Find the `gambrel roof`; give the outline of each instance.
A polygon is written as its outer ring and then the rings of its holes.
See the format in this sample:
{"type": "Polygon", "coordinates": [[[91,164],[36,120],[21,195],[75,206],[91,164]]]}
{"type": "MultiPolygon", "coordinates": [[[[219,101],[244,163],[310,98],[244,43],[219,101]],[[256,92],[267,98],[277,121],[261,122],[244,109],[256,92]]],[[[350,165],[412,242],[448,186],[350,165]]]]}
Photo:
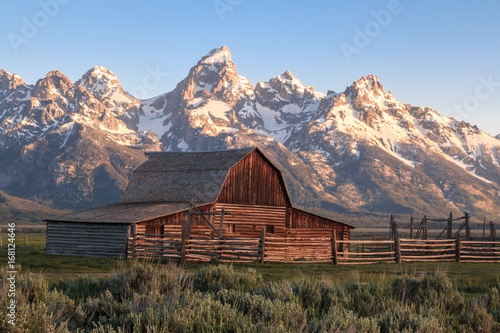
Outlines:
{"type": "MultiPolygon", "coordinates": [[[[257,150],[276,170],[282,178],[281,173],[255,146],[250,148],[235,149],[220,151],[194,152],[159,152],[147,153],[150,158],[135,170],[122,197],[121,202],[150,202],[191,201],[199,203],[208,203],[216,201],[228,174],[231,168],[253,151],[257,150]]],[[[282,184],[286,193],[286,189],[283,179],[282,184]]]]}

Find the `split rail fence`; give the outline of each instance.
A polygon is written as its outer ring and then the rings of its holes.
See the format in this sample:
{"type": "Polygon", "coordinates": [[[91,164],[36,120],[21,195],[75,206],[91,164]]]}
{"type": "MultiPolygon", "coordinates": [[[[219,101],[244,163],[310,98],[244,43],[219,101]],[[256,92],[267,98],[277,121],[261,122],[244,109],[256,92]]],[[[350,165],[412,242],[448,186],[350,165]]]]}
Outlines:
{"type": "Polygon", "coordinates": [[[401,238],[397,235],[394,240],[336,240],[334,230],[331,237],[296,237],[292,238],[267,236],[264,229],[260,238],[247,239],[235,238],[214,239],[201,237],[188,239],[180,234],[163,235],[149,234],[137,234],[129,239],[127,252],[129,257],[147,257],[179,259],[182,265],[186,260],[199,261],[209,261],[214,258],[224,261],[241,262],[258,261],[265,262],[308,263],[357,264],[445,261],[468,262],[500,262],[500,242],[490,241],[473,241],[461,240],[460,235],[455,239],[436,240],[408,239],[401,238]]]}

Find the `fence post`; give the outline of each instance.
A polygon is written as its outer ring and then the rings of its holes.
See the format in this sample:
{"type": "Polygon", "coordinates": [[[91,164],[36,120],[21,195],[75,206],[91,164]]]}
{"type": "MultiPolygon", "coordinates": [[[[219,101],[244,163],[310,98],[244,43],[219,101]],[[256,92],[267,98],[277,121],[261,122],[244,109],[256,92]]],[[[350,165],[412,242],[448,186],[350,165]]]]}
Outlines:
{"type": "Polygon", "coordinates": [[[28,242],[27,237],[28,239],[27,234],[27,230],[25,230],[25,240],[24,244],[26,247],[28,242]]]}
{"type": "Polygon", "coordinates": [[[132,258],[134,258],[136,257],[136,253],[137,235],[137,227],[134,223],[132,226],[132,258]]]}
{"type": "Polygon", "coordinates": [[[470,218],[469,213],[465,212],[465,218],[466,236],[466,241],[470,241],[471,240],[470,227],[470,218]]]}
{"type": "Polygon", "coordinates": [[[412,239],[413,237],[413,223],[414,219],[412,214],[410,220],[410,237],[408,238],[412,239]]]}
{"type": "Polygon", "coordinates": [[[261,233],[261,243],[260,263],[263,264],[265,263],[265,245],[266,229],[264,228],[262,228],[261,233]]]}
{"type": "Polygon", "coordinates": [[[483,221],[483,235],[482,237],[484,241],[485,235],[485,231],[486,219],[484,216],[483,221]]]}
{"type": "Polygon", "coordinates": [[[219,251],[218,258],[221,258],[223,250],[222,238],[223,234],[223,226],[224,220],[225,208],[223,207],[222,206],[221,211],[220,222],[218,235],[219,243],[219,251]]]}
{"type": "Polygon", "coordinates": [[[334,229],[332,229],[332,236],[331,243],[332,247],[331,251],[332,259],[332,264],[334,265],[338,265],[338,256],[337,251],[336,234],[336,230],[334,229]]]}
{"type": "Polygon", "coordinates": [[[490,222],[490,239],[491,241],[495,241],[496,234],[495,225],[493,222],[490,222]]]}
{"type": "Polygon", "coordinates": [[[456,242],[456,262],[459,263],[461,262],[461,245],[460,240],[461,236],[459,232],[457,235],[456,242]]]}
{"type": "MultiPolygon", "coordinates": [[[[395,226],[394,217],[391,213],[390,220],[390,240],[395,240],[395,226]]],[[[391,244],[391,251],[394,251],[394,246],[395,245],[391,244]]]]}
{"type": "Polygon", "coordinates": [[[427,217],[428,216],[424,215],[423,222],[423,239],[426,240],[428,239],[428,232],[427,217]]]}
{"type": "Polygon", "coordinates": [[[180,265],[183,266],[184,266],[186,258],[186,239],[187,227],[183,226],[182,225],[181,232],[181,256],[180,265]]]}
{"type": "Polygon", "coordinates": [[[190,206],[188,210],[187,216],[186,229],[187,237],[190,237],[191,226],[192,212],[192,205],[190,202],[190,206]]]}
{"type": "Polygon", "coordinates": [[[130,245],[129,247],[130,239],[130,232],[131,226],[130,224],[127,228],[127,235],[125,247],[125,258],[129,258],[130,250],[130,245]]]}
{"type": "Polygon", "coordinates": [[[401,254],[400,237],[399,232],[396,233],[395,242],[395,249],[396,263],[400,264],[401,262],[401,254]]]}
{"type": "Polygon", "coordinates": [[[2,240],[2,230],[0,227],[0,247],[4,246],[3,245],[2,240]]]}
{"type": "Polygon", "coordinates": [[[452,225],[453,215],[451,211],[449,217],[447,224],[447,237],[448,239],[452,239],[452,225]]]}

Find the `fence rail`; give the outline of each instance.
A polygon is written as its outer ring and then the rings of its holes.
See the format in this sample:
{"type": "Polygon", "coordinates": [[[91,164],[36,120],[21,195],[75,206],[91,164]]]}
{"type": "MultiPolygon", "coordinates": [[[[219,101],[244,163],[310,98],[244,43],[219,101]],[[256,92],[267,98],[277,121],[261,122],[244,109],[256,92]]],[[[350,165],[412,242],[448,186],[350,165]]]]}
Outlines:
{"type": "Polygon", "coordinates": [[[185,260],[200,261],[210,261],[213,257],[223,261],[244,262],[260,260],[262,262],[310,263],[357,264],[446,261],[469,262],[500,262],[500,242],[490,241],[461,241],[459,237],[455,239],[432,240],[412,239],[400,239],[398,235],[394,240],[337,240],[333,231],[331,237],[301,237],[297,238],[283,237],[269,237],[263,232],[261,238],[230,238],[218,239],[198,237],[186,239],[180,234],[161,235],[139,234],[128,238],[128,257],[151,257],[180,259],[182,264],[185,260]]]}

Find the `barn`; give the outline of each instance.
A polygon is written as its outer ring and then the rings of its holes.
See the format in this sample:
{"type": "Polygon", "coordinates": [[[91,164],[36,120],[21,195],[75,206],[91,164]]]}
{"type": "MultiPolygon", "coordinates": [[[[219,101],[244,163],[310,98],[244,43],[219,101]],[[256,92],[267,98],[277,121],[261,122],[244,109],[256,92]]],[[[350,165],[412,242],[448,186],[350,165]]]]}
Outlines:
{"type": "Polygon", "coordinates": [[[128,255],[131,235],[138,233],[152,235],[181,234],[181,230],[186,230],[186,237],[210,238],[251,239],[259,238],[264,229],[267,235],[289,239],[304,237],[331,237],[333,229],[338,240],[349,240],[352,226],[296,208],[292,204],[281,173],[258,147],[231,150],[199,152],[148,152],[148,160],[135,170],[119,203],[76,212],[45,220],[47,227],[46,249],[48,254],[57,254],[102,257],[124,257],[128,255]]]}

